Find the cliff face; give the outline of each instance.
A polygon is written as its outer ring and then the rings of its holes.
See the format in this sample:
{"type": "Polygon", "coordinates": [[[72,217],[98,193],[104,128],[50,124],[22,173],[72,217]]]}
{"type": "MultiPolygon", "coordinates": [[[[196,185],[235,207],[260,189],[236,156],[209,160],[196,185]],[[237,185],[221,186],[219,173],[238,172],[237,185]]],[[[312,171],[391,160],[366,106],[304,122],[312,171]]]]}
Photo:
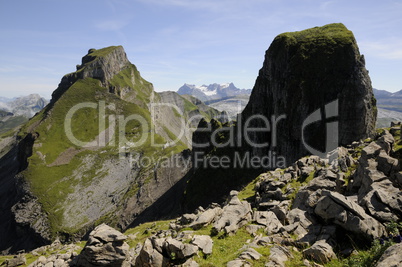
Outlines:
{"type": "MultiPolygon", "coordinates": [[[[298,32],[279,34],[266,52],[264,62],[258,76],[248,104],[242,114],[243,123],[253,115],[260,114],[269,120],[271,128],[269,132],[250,134],[251,142],[259,144],[269,141],[270,145],[263,148],[252,148],[255,155],[266,155],[269,150],[274,151],[279,155],[284,156],[289,164],[302,156],[312,153],[312,148],[320,152],[328,152],[340,145],[345,145],[357,140],[369,137],[374,135],[376,115],[375,101],[368,72],[365,68],[364,57],[360,53],[355,39],[351,31],[341,24],[331,24],[322,27],[318,27],[298,32]],[[272,128],[276,119],[276,129],[272,128]],[[308,152],[305,144],[311,147],[308,152]],[[315,112],[315,116],[308,117],[315,112]],[[329,125],[331,121],[337,123],[329,125]],[[277,140],[272,139],[273,135],[277,140]]],[[[261,127],[265,125],[261,120],[252,120],[250,126],[261,127]]]]}

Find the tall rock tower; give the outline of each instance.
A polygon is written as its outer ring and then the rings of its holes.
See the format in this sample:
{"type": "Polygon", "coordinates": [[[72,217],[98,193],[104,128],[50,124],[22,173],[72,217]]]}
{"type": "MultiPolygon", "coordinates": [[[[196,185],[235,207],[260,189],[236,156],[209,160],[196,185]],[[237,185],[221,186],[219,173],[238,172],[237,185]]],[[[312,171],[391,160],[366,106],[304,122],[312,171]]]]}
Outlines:
{"type": "Polygon", "coordinates": [[[340,145],[347,145],[354,141],[373,136],[375,131],[376,111],[375,101],[370,78],[366,69],[364,57],[360,53],[354,35],[342,24],[330,24],[322,27],[317,27],[297,32],[284,33],[277,36],[266,52],[263,66],[260,70],[248,104],[241,116],[243,125],[247,123],[248,127],[266,128],[266,131],[251,132],[248,136],[248,140],[243,139],[249,146],[254,155],[262,156],[266,155],[271,151],[286,158],[286,163],[290,164],[301,157],[310,154],[323,155],[330,150],[340,145]],[[269,121],[269,127],[262,119],[258,119],[255,115],[261,115],[269,121]]]}

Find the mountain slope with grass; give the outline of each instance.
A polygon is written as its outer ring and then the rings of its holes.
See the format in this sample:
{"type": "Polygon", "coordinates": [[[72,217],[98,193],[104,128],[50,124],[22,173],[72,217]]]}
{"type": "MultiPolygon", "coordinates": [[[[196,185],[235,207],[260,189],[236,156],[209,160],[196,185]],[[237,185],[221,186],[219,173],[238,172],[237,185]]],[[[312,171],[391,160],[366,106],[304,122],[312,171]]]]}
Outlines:
{"type": "MultiPolygon", "coordinates": [[[[165,105],[160,95],[154,92],[152,84],[142,78],[136,67],[129,62],[123,48],[120,45],[97,50],[91,48],[75,72],[65,75],[53,94],[49,105],[26,123],[18,132],[10,132],[2,136],[2,141],[12,145],[5,146],[0,163],[0,174],[2,210],[3,215],[0,219],[0,250],[13,251],[22,248],[31,248],[50,241],[57,237],[63,240],[70,240],[81,237],[96,225],[104,221],[123,230],[135,220],[141,217],[142,212],[156,201],[184,177],[191,166],[187,150],[191,145],[191,130],[184,120],[182,113],[189,113],[192,107],[186,107],[182,110],[173,106],[165,105]]],[[[172,215],[177,209],[178,203],[166,203],[153,216],[172,215]]],[[[208,121],[213,114],[203,113],[208,121]]]]}

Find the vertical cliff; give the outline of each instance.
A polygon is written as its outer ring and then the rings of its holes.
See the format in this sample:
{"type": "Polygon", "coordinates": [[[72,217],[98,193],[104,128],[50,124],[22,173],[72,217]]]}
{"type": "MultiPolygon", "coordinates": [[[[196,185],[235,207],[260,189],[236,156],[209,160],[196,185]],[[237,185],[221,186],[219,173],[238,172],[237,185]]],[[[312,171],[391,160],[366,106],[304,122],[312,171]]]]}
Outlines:
{"type": "MultiPolygon", "coordinates": [[[[270,131],[253,133],[249,135],[252,143],[259,144],[269,142],[268,146],[258,148],[254,145],[249,145],[256,156],[266,155],[270,150],[285,157],[288,165],[305,155],[317,152],[324,154],[337,146],[349,144],[353,141],[366,138],[372,136],[375,130],[376,110],[372,87],[363,55],[360,54],[357,43],[352,32],[347,29],[343,24],[330,24],[322,27],[317,27],[297,32],[284,33],[277,36],[266,52],[263,66],[260,70],[248,104],[241,116],[243,123],[252,116],[258,114],[262,115],[270,121],[270,131]]],[[[250,126],[263,127],[267,125],[261,120],[255,119],[250,121],[250,126]]]]}

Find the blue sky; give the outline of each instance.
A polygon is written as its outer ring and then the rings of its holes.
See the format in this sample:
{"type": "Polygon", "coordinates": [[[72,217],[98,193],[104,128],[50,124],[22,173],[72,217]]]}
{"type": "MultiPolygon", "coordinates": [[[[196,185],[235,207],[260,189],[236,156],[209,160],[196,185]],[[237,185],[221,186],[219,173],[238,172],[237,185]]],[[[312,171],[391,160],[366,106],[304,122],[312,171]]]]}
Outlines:
{"type": "Polygon", "coordinates": [[[402,89],[402,0],[365,1],[269,0],[95,0],[66,1],[56,0],[0,0],[0,96],[11,97],[36,93],[49,98],[64,74],[73,72],[89,48],[100,48],[112,45],[123,45],[130,61],[135,64],[145,79],[153,83],[157,91],[176,90],[185,83],[202,84],[233,82],[239,88],[252,88],[263,62],[265,52],[276,35],[283,32],[300,30],[335,22],[343,22],[355,35],[361,52],[365,57],[374,88],[396,91],[402,89]]]}

